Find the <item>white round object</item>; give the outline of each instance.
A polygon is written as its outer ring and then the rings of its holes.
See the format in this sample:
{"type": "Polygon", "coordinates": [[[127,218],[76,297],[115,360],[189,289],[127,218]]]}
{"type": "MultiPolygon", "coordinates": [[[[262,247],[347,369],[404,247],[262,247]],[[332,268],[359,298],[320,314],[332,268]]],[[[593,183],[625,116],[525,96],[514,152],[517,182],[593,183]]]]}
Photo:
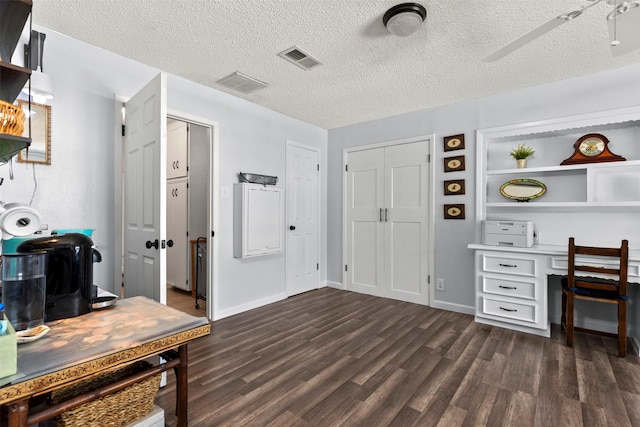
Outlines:
{"type": "Polygon", "coordinates": [[[19,236],[27,236],[32,234],[40,229],[42,219],[40,213],[34,209],[29,207],[13,204],[8,204],[4,206],[5,210],[0,216],[0,230],[4,235],[19,236]]]}

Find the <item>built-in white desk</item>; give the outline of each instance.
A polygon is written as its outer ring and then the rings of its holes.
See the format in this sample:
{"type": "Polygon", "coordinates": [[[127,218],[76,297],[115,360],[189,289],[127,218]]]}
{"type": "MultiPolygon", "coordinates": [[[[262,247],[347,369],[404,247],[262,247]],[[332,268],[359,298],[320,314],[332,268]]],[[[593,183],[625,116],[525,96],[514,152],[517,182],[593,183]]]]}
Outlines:
{"type": "MultiPolygon", "coordinates": [[[[475,288],[476,296],[475,320],[479,322],[549,337],[550,334],[548,276],[567,274],[568,246],[550,245],[535,245],[529,248],[501,246],[491,246],[480,244],[469,244],[467,248],[475,250],[475,288]]],[[[629,282],[640,282],[640,250],[630,250],[628,276],[629,282]]],[[[602,257],[602,266],[609,266],[616,261],[602,257]]]]}

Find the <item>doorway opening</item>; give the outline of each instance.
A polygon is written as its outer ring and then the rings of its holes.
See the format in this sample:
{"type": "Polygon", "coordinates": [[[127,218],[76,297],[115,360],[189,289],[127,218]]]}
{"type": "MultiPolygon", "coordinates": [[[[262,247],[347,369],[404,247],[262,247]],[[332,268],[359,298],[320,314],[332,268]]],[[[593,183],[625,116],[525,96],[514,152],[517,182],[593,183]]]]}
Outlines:
{"type": "Polygon", "coordinates": [[[206,316],[208,254],[209,219],[207,206],[210,177],[211,128],[179,118],[167,117],[167,150],[166,173],[167,223],[166,230],[167,242],[166,285],[167,305],[196,316],[206,316]]]}

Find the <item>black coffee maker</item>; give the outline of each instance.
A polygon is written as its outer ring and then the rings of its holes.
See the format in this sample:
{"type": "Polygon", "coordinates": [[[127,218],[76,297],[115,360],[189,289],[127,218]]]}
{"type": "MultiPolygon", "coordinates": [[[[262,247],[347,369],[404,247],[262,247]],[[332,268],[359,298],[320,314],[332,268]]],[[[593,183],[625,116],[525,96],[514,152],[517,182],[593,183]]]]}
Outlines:
{"type": "Polygon", "coordinates": [[[28,240],[19,244],[16,251],[20,253],[46,252],[47,256],[46,277],[45,322],[73,317],[88,313],[92,310],[92,301],[94,297],[93,274],[93,262],[100,262],[100,254],[93,247],[93,241],[88,236],[78,233],[67,233],[69,234],[54,235],[28,240]]]}

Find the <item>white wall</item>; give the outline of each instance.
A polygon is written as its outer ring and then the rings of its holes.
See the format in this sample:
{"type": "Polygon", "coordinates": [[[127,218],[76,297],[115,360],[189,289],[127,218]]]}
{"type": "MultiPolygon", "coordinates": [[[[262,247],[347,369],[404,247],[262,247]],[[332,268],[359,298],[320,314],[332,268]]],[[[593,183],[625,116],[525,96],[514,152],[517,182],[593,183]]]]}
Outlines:
{"type": "Polygon", "coordinates": [[[329,130],[329,159],[328,244],[329,267],[328,278],[330,282],[342,282],[343,259],[342,248],[342,178],[342,152],[344,148],[436,133],[434,166],[436,175],[435,216],[435,276],[446,280],[446,292],[435,292],[435,306],[472,313],[474,302],[474,280],[473,253],[466,246],[476,239],[475,210],[475,129],[507,125],[637,105],[640,103],[640,65],[624,68],[459,103],[410,113],[336,129],[329,130]],[[466,194],[461,196],[443,196],[442,180],[462,178],[466,181],[466,194]],[[466,220],[443,220],[443,207],[444,203],[466,203],[466,220]],[[443,157],[465,154],[466,168],[465,172],[443,173],[443,157]],[[466,149],[444,153],[442,137],[460,133],[465,133],[466,149]]]}
{"type": "MultiPolygon", "coordinates": [[[[1,200],[28,203],[33,189],[32,169],[37,177],[38,189],[31,206],[40,211],[49,228],[95,227],[94,240],[103,256],[103,263],[94,267],[95,283],[107,289],[120,280],[113,277],[114,249],[114,126],[114,95],[127,99],[160,71],[44,28],[37,29],[47,34],[47,48],[45,52],[45,70],[54,79],[55,97],[50,103],[52,107],[52,166],[14,164],[14,181],[9,181],[9,166],[0,167],[0,177],[5,177],[5,184],[0,189],[1,200]]],[[[327,195],[326,176],[327,131],[222,92],[196,84],[173,75],[168,75],[168,110],[217,122],[219,130],[219,185],[232,187],[240,170],[277,176],[285,183],[285,146],[287,138],[321,149],[322,187],[322,206],[326,206],[327,195]]],[[[215,303],[217,311],[228,314],[241,309],[284,297],[285,274],[284,256],[268,256],[248,261],[233,258],[233,199],[219,199],[219,229],[215,230],[219,245],[218,271],[219,275],[219,298],[215,303]]],[[[321,266],[326,266],[326,237],[322,241],[321,266]]],[[[321,236],[326,234],[326,210],[321,212],[321,236]]],[[[326,267],[321,270],[321,281],[326,281],[326,267]]]]}

